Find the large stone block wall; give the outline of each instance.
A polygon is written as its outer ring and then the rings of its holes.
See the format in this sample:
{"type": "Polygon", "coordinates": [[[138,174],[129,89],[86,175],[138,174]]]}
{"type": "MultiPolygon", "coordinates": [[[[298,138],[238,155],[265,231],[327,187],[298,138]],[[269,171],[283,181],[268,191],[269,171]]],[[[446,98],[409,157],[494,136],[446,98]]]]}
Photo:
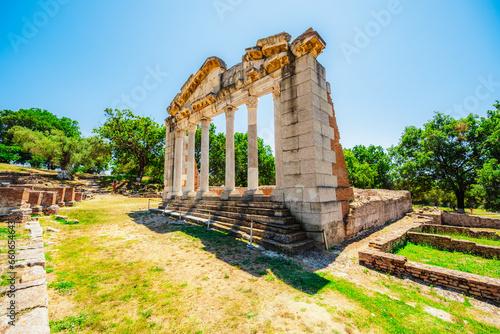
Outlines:
{"type": "Polygon", "coordinates": [[[484,258],[500,258],[500,247],[491,246],[480,244],[466,240],[454,239],[452,237],[432,234],[413,232],[407,232],[407,240],[415,244],[427,245],[437,249],[451,252],[455,251],[480,256],[484,258]]]}
{"type": "Polygon", "coordinates": [[[464,214],[451,213],[443,210],[442,215],[442,224],[447,225],[459,226],[466,227],[487,228],[491,228],[500,229],[500,220],[464,214]]]}
{"type": "Polygon", "coordinates": [[[407,191],[371,190],[354,189],[356,200],[350,206],[350,212],[346,220],[345,231],[346,237],[353,237],[366,230],[400,219],[407,213],[412,211],[411,194],[407,191]]]}
{"type": "Polygon", "coordinates": [[[462,291],[472,295],[482,297],[493,301],[498,304],[500,301],[500,280],[469,273],[408,261],[406,257],[382,252],[372,249],[359,252],[359,263],[380,271],[387,272],[400,276],[408,276],[413,277],[434,285],[446,287],[458,291],[462,291]]]}
{"type": "MultiPolygon", "coordinates": [[[[311,54],[307,54],[285,67],[281,87],[280,104],[283,170],[283,182],[285,198],[285,203],[292,213],[302,224],[306,230],[311,231],[325,230],[329,244],[339,243],[344,239],[342,205],[337,199],[336,190],[338,184],[336,175],[333,175],[333,169],[332,165],[336,163],[336,155],[332,147],[332,142],[335,138],[335,131],[330,125],[330,119],[333,115],[333,109],[328,99],[328,91],[325,68],[311,54]]],[[[321,243],[321,235],[312,232],[309,236],[321,243]]]]}

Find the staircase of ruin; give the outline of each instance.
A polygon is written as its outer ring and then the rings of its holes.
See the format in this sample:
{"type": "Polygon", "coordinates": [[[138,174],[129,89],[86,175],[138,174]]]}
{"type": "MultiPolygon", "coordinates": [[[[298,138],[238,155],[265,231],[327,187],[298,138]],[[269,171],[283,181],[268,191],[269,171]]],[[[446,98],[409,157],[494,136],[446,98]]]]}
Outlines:
{"type": "Polygon", "coordinates": [[[283,203],[267,201],[256,202],[238,201],[202,200],[187,200],[173,199],[166,205],[162,205],[150,211],[178,218],[181,213],[181,219],[200,225],[206,226],[210,218],[210,228],[216,230],[228,233],[246,240],[250,240],[251,228],[253,222],[252,234],[254,243],[261,245],[267,249],[271,249],[290,254],[294,254],[313,247],[314,242],[306,236],[300,225],[283,203]]]}

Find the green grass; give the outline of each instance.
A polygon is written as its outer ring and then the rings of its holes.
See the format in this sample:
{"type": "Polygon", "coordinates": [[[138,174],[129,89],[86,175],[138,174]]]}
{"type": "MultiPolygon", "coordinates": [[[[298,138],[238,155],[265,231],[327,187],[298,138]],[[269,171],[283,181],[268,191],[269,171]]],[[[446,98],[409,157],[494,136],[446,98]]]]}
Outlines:
{"type": "MultiPolygon", "coordinates": [[[[105,230],[106,226],[123,225],[127,219],[142,217],[143,211],[131,212],[148,204],[145,199],[126,199],[116,196],[103,201],[83,202],[79,208],[62,210],[66,215],[80,220],[80,224],[61,226],[61,239],[48,265],[53,272],[49,287],[53,293],[62,294],[74,303],[73,315],[51,319],[50,326],[53,333],[197,333],[273,333],[283,332],[269,319],[269,311],[262,307],[271,300],[260,291],[263,284],[270,285],[282,296],[308,303],[313,303],[325,309],[334,321],[344,325],[354,332],[371,333],[499,333],[499,329],[476,320],[469,313],[470,305],[451,301],[444,304],[427,298],[416,290],[398,286],[389,286],[401,300],[392,299],[388,296],[327,273],[309,271],[296,261],[279,257],[269,257],[255,251],[249,252],[245,244],[223,233],[192,225],[167,225],[150,240],[151,247],[161,247],[163,241],[187,252],[206,252],[218,260],[234,265],[220,272],[220,277],[225,279],[222,284],[212,275],[200,275],[197,282],[187,284],[185,279],[170,275],[170,268],[184,266],[184,262],[177,263],[168,258],[157,261],[147,257],[135,257],[131,259],[121,256],[130,246],[130,242],[105,230]],[[234,288],[233,294],[225,302],[207,301],[207,292],[212,294],[218,283],[223,291],[226,283],[238,276],[237,269],[255,274],[248,282],[234,288]],[[453,314],[454,323],[445,322],[425,312],[422,305],[430,305],[453,314]],[[350,306],[344,310],[330,300],[333,295],[335,300],[344,295],[350,306]],[[214,306],[224,311],[212,311],[206,314],[199,313],[214,306]],[[215,324],[208,321],[215,315],[219,317],[215,324]],[[418,302],[415,308],[404,302],[418,302]],[[250,322],[255,328],[243,327],[250,322]],[[201,308],[196,304],[205,301],[201,308]]],[[[314,322],[307,319],[302,307],[300,316],[308,328],[297,327],[297,332],[319,333],[332,331],[309,327],[314,322]]],[[[379,281],[392,283],[393,279],[383,276],[379,281]]],[[[142,252],[151,252],[154,248],[146,248],[142,252]]],[[[278,319],[280,310],[275,310],[278,319]]]]}
{"type": "Polygon", "coordinates": [[[500,259],[485,259],[478,256],[456,252],[441,251],[428,246],[418,245],[408,243],[406,246],[398,250],[395,254],[405,256],[408,260],[455,270],[496,278],[500,278],[500,259]]]}
{"type": "Polygon", "coordinates": [[[491,238],[485,237],[474,237],[468,236],[464,234],[454,233],[441,233],[433,231],[428,231],[430,232],[422,232],[425,233],[440,235],[447,236],[457,239],[464,240],[474,242],[478,244],[500,247],[500,240],[495,240],[491,238]]]}

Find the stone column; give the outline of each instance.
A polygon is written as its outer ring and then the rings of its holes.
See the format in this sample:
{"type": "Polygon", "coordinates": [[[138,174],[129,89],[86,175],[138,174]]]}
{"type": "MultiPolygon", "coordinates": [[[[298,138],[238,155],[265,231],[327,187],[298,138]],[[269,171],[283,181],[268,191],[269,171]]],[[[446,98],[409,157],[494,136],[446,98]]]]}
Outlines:
{"type": "Polygon", "coordinates": [[[195,136],[197,128],[197,124],[191,124],[188,128],[188,150],[187,173],[187,178],[186,189],[184,194],[184,198],[193,197],[197,196],[194,190],[194,183],[195,185],[194,178],[195,172],[194,172],[196,164],[194,155],[195,151],[195,136]]]}
{"type": "Polygon", "coordinates": [[[281,129],[282,125],[281,123],[280,100],[280,86],[277,82],[273,88],[274,116],[274,126],[275,148],[275,180],[276,184],[275,189],[272,193],[273,200],[278,201],[283,201],[283,163],[282,140],[281,129]]]}
{"type": "Polygon", "coordinates": [[[209,127],[212,120],[210,118],[206,118],[201,120],[202,129],[201,144],[201,155],[200,190],[196,198],[211,197],[217,196],[216,194],[209,191],[209,127]]]}
{"type": "Polygon", "coordinates": [[[181,184],[182,172],[182,157],[184,141],[183,139],[185,134],[185,130],[175,130],[175,145],[174,168],[174,175],[172,197],[178,196],[182,196],[182,188],[181,184]]]}
{"type": "Polygon", "coordinates": [[[247,134],[248,146],[247,150],[248,154],[248,162],[247,166],[248,170],[248,190],[244,192],[244,196],[263,195],[262,191],[258,190],[259,175],[258,172],[258,155],[257,132],[257,114],[258,98],[255,96],[250,96],[248,99],[246,104],[248,113],[248,130],[247,134]]]}
{"type": "Polygon", "coordinates": [[[229,199],[230,196],[238,196],[239,192],[235,190],[235,172],[234,139],[234,115],[236,110],[237,109],[231,106],[227,106],[225,111],[226,119],[226,158],[225,181],[225,191],[221,195],[221,199],[229,199]]]}

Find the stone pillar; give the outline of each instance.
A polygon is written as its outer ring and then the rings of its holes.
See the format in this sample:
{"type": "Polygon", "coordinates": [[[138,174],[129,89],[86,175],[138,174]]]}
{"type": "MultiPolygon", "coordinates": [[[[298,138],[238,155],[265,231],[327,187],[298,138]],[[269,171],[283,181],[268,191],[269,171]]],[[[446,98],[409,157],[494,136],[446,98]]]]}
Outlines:
{"type": "Polygon", "coordinates": [[[248,121],[248,127],[247,138],[248,146],[247,150],[248,154],[248,165],[247,163],[248,172],[247,176],[248,182],[248,190],[244,192],[244,196],[263,195],[262,191],[258,190],[259,181],[258,164],[258,154],[257,131],[257,114],[258,98],[255,96],[250,96],[247,101],[248,121]]]}
{"type": "Polygon", "coordinates": [[[172,197],[177,196],[182,196],[182,187],[181,183],[182,173],[182,157],[184,141],[183,138],[184,138],[185,130],[175,130],[175,150],[174,163],[173,184],[172,197]]]}
{"type": "MultiPolygon", "coordinates": [[[[336,156],[331,144],[335,135],[330,123],[333,113],[332,105],[328,103],[328,93],[325,70],[323,66],[319,64],[313,55],[309,53],[297,58],[293,64],[294,70],[284,75],[280,84],[281,90],[280,102],[282,149],[283,155],[283,183],[285,204],[306,230],[315,231],[324,229],[330,246],[344,240],[344,226],[341,203],[337,198],[336,190],[338,186],[337,177],[333,172],[333,166],[336,162],[336,156]]],[[[311,234],[307,235],[321,244],[321,235],[311,234]]]]}
{"type": "Polygon", "coordinates": [[[230,196],[238,196],[239,192],[235,190],[235,172],[234,139],[234,115],[236,110],[237,109],[231,106],[227,106],[225,111],[226,119],[226,158],[225,181],[225,191],[221,195],[221,199],[229,199],[230,196]]]}
{"type": "Polygon", "coordinates": [[[198,125],[192,124],[188,128],[188,150],[187,173],[187,178],[186,189],[184,194],[184,198],[192,197],[190,198],[197,196],[194,190],[194,186],[195,182],[194,180],[195,172],[194,173],[195,166],[195,159],[194,155],[195,151],[195,136],[198,125]]]}
{"type": "Polygon", "coordinates": [[[200,190],[196,198],[211,197],[216,196],[216,194],[209,191],[209,127],[212,120],[207,118],[201,120],[202,131],[201,142],[201,161],[200,190]]]}
{"type": "Polygon", "coordinates": [[[172,194],[173,188],[173,179],[174,157],[174,142],[175,142],[173,126],[172,124],[176,118],[170,117],[165,120],[166,131],[165,150],[164,175],[164,190],[162,195],[162,199],[164,204],[168,201],[172,194]]]}
{"type": "Polygon", "coordinates": [[[283,162],[282,139],[281,129],[282,125],[281,123],[280,100],[280,86],[277,82],[273,88],[274,116],[274,126],[275,148],[275,188],[271,195],[274,201],[283,201],[283,162]]]}

